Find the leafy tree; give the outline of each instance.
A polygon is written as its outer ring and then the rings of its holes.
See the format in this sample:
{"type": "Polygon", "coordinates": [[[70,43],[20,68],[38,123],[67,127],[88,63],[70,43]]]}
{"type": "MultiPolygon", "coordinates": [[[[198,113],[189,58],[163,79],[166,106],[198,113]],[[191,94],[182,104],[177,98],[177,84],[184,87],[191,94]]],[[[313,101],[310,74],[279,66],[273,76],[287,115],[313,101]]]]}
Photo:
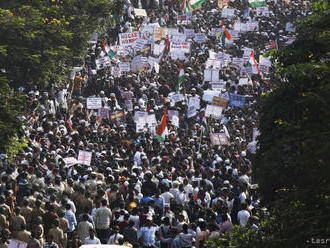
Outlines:
{"type": "Polygon", "coordinates": [[[110,19],[112,6],[116,7],[115,11],[120,11],[117,5],[116,1],[102,0],[90,0],[86,1],[76,0],[52,0],[48,1],[40,0],[12,0],[0,2],[0,32],[2,36],[0,43],[0,69],[5,69],[5,75],[12,85],[16,86],[28,83],[32,83],[42,88],[51,82],[59,84],[68,79],[69,71],[73,65],[72,61],[76,58],[81,56],[85,53],[88,40],[104,19],[110,19]]]}
{"type": "MultiPolygon", "coordinates": [[[[6,153],[9,149],[11,144],[19,142],[17,137],[21,135],[21,126],[22,122],[19,118],[23,112],[24,101],[24,97],[17,92],[11,89],[10,88],[7,81],[4,77],[0,77],[0,153],[6,153]]],[[[17,150],[21,150],[18,147],[17,150]]]]}

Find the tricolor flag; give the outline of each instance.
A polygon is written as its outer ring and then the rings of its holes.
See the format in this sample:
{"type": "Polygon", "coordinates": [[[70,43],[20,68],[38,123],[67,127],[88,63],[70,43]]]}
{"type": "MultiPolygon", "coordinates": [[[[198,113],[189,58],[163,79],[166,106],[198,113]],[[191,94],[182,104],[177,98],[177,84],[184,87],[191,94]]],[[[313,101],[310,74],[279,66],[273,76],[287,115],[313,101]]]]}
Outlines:
{"type": "Polygon", "coordinates": [[[166,39],[165,46],[162,52],[159,56],[158,58],[159,64],[163,58],[166,58],[169,52],[169,46],[170,48],[169,43],[169,39],[166,39]]]}
{"type": "Polygon", "coordinates": [[[192,9],[196,9],[200,7],[206,0],[190,0],[189,3],[189,4],[192,9]]]}
{"type": "Polygon", "coordinates": [[[260,70],[258,66],[257,61],[256,62],[254,51],[252,51],[250,57],[249,63],[251,64],[252,68],[253,75],[254,74],[259,74],[260,76],[260,70]]]}
{"type": "Polygon", "coordinates": [[[165,108],[164,114],[162,118],[160,126],[159,126],[157,131],[156,132],[156,136],[159,142],[163,142],[165,141],[165,137],[167,128],[167,108],[165,108]]]}
{"type": "Polygon", "coordinates": [[[202,119],[202,125],[203,131],[203,135],[208,135],[209,131],[207,120],[206,116],[204,115],[202,119]]]}
{"type": "Polygon", "coordinates": [[[111,49],[110,48],[105,42],[102,42],[102,44],[109,57],[113,62],[117,64],[118,63],[120,63],[119,58],[118,60],[115,56],[115,52],[111,49]]]}
{"type": "Polygon", "coordinates": [[[183,0],[181,8],[184,14],[187,14],[189,11],[189,0],[183,0]]]}
{"type": "Polygon", "coordinates": [[[227,40],[231,40],[231,36],[227,28],[225,26],[225,30],[224,33],[225,31],[225,35],[227,39],[227,40]]]}
{"type": "Polygon", "coordinates": [[[183,83],[184,79],[184,73],[183,64],[181,64],[180,71],[179,70],[179,75],[178,82],[176,86],[176,93],[179,93],[181,84],[183,83]]]}
{"type": "Polygon", "coordinates": [[[251,7],[257,7],[266,5],[265,1],[263,0],[249,0],[249,3],[251,7]]]}
{"type": "Polygon", "coordinates": [[[228,29],[226,29],[228,28],[224,26],[225,29],[223,33],[222,34],[221,40],[222,42],[222,46],[225,46],[226,40],[227,38],[227,40],[231,40],[231,36],[228,29]]]}

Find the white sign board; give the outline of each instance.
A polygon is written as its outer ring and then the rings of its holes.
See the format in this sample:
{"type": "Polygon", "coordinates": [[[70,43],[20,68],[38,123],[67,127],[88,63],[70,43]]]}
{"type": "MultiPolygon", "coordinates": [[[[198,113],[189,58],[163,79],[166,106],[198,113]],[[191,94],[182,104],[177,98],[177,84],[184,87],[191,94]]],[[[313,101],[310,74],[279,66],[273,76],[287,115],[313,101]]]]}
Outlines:
{"type": "Polygon", "coordinates": [[[84,150],[79,150],[78,159],[77,159],[79,164],[83,164],[89,166],[90,166],[92,157],[92,152],[82,151],[84,150]]]}
{"type": "Polygon", "coordinates": [[[87,110],[88,109],[97,109],[102,108],[102,99],[100,98],[90,98],[92,97],[86,99],[87,110]]]}

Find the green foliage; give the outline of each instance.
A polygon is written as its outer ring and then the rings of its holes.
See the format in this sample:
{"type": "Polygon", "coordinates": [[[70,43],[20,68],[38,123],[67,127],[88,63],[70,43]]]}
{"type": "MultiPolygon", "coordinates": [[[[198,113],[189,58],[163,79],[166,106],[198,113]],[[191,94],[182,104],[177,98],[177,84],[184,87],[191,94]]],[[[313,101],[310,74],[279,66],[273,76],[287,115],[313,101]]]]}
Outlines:
{"type": "Polygon", "coordinates": [[[8,150],[8,144],[10,144],[10,141],[14,141],[12,137],[15,137],[20,134],[21,126],[22,122],[17,118],[22,115],[24,103],[24,97],[20,94],[12,90],[9,86],[7,81],[4,77],[0,77],[0,153],[6,153],[8,150]]]}
{"type": "Polygon", "coordinates": [[[19,138],[16,136],[10,138],[9,142],[6,147],[7,161],[10,163],[14,162],[15,157],[18,153],[23,151],[24,148],[28,146],[28,142],[26,138],[23,137],[19,138]]]}
{"type": "Polygon", "coordinates": [[[72,60],[77,57],[81,57],[85,52],[88,40],[101,23],[103,19],[110,19],[110,14],[112,6],[116,7],[115,11],[119,11],[118,3],[107,0],[90,0],[86,1],[76,0],[52,0],[48,1],[38,0],[23,1],[23,0],[0,1],[0,32],[2,37],[0,41],[0,68],[6,71],[5,76],[14,86],[23,85],[27,82],[32,82],[42,88],[46,86],[51,80],[59,84],[68,78],[69,70],[73,65],[72,60]]]}

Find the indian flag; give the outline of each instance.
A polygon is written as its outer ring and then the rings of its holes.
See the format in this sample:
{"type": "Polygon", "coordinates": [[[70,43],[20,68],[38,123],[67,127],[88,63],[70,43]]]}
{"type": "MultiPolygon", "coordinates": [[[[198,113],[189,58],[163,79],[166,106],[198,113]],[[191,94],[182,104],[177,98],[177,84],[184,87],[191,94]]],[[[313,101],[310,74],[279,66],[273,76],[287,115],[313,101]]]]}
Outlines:
{"type": "Polygon", "coordinates": [[[184,80],[184,73],[183,64],[181,64],[180,71],[179,70],[179,75],[178,82],[176,86],[176,93],[179,93],[180,87],[184,80]]]}
{"type": "Polygon", "coordinates": [[[117,64],[118,63],[120,63],[119,58],[118,60],[115,56],[115,52],[104,42],[102,42],[102,44],[109,57],[112,61],[117,64]]]}
{"type": "Polygon", "coordinates": [[[165,108],[164,114],[162,118],[160,126],[159,126],[157,131],[156,132],[156,136],[159,142],[163,142],[165,141],[165,137],[167,129],[167,108],[165,108]]]}
{"type": "Polygon", "coordinates": [[[251,7],[257,7],[266,5],[265,1],[263,0],[249,0],[249,3],[251,7]]]}
{"type": "Polygon", "coordinates": [[[186,14],[189,12],[189,0],[183,0],[181,10],[182,8],[183,13],[186,14]]]}
{"type": "Polygon", "coordinates": [[[158,60],[160,63],[162,59],[167,57],[167,56],[169,52],[169,46],[170,48],[169,43],[169,39],[166,39],[165,46],[162,52],[159,56],[158,59],[158,60]]]}
{"type": "Polygon", "coordinates": [[[203,135],[208,135],[209,131],[207,120],[206,116],[204,115],[202,119],[202,123],[203,135]]]}
{"type": "Polygon", "coordinates": [[[250,56],[249,63],[251,64],[252,68],[253,75],[254,74],[259,74],[260,76],[260,72],[257,61],[256,62],[254,51],[252,51],[250,56]]]}
{"type": "Polygon", "coordinates": [[[189,3],[190,7],[193,9],[199,8],[206,0],[190,0],[189,3]]]}

